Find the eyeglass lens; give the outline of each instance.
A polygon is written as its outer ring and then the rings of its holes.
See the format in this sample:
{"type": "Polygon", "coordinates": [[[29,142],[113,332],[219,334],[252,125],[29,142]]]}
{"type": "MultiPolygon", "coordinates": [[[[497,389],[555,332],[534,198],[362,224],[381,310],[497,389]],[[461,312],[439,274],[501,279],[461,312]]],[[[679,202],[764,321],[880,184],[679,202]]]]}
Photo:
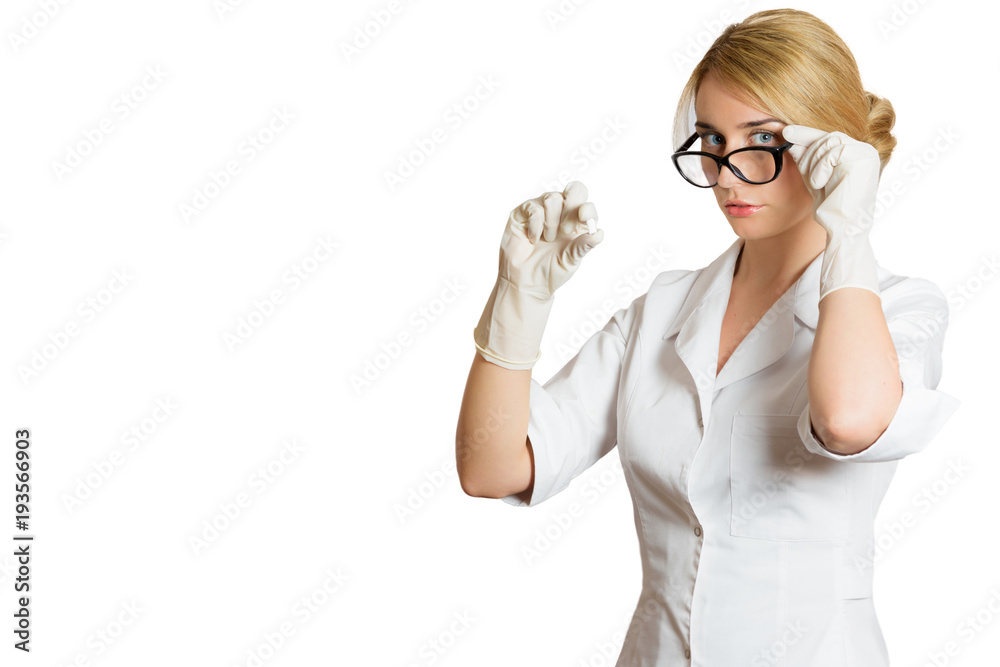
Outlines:
{"type": "MultiPolygon", "coordinates": [[[[775,175],[776,163],[771,153],[763,150],[746,150],[729,155],[729,161],[738,176],[741,176],[748,181],[756,183],[762,183],[770,180],[775,175]]],[[[688,179],[702,186],[708,186],[717,184],[719,174],[719,165],[713,160],[705,156],[693,155],[683,155],[678,157],[677,163],[678,167],[688,179]]]]}

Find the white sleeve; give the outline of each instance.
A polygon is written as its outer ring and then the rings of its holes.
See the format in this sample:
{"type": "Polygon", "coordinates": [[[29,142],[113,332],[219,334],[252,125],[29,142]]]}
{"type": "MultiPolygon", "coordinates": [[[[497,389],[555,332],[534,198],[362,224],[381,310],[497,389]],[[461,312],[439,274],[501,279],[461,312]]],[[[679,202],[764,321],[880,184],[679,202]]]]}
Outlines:
{"type": "Polygon", "coordinates": [[[877,440],[864,450],[853,454],[840,454],[829,450],[814,436],[808,402],[797,423],[798,432],[808,451],[836,460],[869,462],[898,460],[924,449],[958,408],[961,401],[936,389],[942,376],[942,355],[944,336],[949,316],[947,300],[941,290],[930,281],[919,278],[906,278],[883,291],[883,310],[897,353],[902,384],[902,397],[892,420],[877,440]]]}
{"type": "Polygon", "coordinates": [[[534,461],[534,481],[531,491],[507,496],[501,500],[515,506],[534,506],[565,489],[571,481],[599,460],[617,444],[617,417],[618,391],[626,345],[638,309],[645,300],[645,294],[634,300],[629,307],[618,310],[599,331],[586,341],[574,357],[543,385],[532,378],[530,389],[528,434],[534,461]]]}

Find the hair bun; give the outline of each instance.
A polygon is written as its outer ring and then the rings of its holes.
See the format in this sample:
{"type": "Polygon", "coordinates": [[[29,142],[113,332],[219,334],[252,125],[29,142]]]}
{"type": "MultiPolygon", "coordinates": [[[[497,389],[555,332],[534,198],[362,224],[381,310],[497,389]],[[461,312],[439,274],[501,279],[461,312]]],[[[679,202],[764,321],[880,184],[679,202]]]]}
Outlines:
{"type": "Polygon", "coordinates": [[[882,170],[888,162],[897,143],[895,136],[890,134],[895,122],[895,113],[892,105],[888,99],[877,96],[870,92],[865,91],[868,101],[869,110],[867,124],[867,134],[864,141],[877,149],[880,157],[882,170]]]}

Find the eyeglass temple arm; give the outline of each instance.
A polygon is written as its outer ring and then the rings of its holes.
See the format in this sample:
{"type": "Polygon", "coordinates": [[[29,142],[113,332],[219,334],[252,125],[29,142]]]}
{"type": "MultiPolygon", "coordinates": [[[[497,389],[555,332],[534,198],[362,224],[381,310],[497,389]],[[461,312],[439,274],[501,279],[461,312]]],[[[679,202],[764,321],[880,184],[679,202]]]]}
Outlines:
{"type": "Polygon", "coordinates": [[[680,147],[674,152],[677,153],[682,152],[688,150],[698,137],[698,133],[696,131],[690,138],[686,140],[684,144],[680,147]]]}

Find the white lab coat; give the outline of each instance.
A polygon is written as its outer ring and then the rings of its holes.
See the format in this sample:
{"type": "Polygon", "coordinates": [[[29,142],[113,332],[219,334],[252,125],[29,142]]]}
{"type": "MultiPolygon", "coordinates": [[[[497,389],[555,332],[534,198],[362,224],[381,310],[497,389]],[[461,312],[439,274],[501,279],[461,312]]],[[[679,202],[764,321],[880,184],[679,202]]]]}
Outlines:
{"type": "Polygon", "coordinates": [[[502,499],[512,505],[535,506],[566,488],[569,482],[617,446],[632,500],[642,562],[643,586],[616,667],[696,666],[888,667],[888,655],[872,600],[873,520],[900,459],[925,448],[961,403],[936,389],[942,373],[942,345],[948,317],[947,299],[929,280],[894,275],[878,266],[882,306],[897,351],[903,388],[901,402],[889,426],[870,447],[852,456],[826,451],[811,431],[806,371],[817,324],[821,253],[745,337],[716,378],[721,325],[742,240],[738,240],[703,270],[668,270],[657,275],[646,293],[616,313],[545,386],[531,379],[528,434],[534,452],[535,478],[529,504],[516,494],[502,499]]]}

